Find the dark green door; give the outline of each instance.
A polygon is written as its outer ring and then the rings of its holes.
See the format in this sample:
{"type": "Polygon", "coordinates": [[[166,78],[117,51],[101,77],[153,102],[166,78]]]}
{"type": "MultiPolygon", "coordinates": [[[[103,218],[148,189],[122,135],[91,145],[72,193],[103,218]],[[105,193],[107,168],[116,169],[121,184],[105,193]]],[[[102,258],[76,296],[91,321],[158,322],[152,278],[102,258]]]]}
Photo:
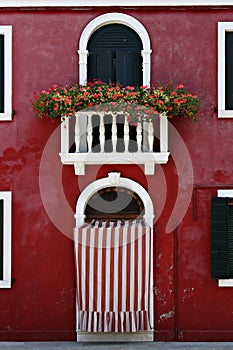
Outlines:
{"type": "Polygon", "coordinates": [[[107,83],[120,83],[124,85],[142,85],[142,55],[141,57],[142,44],[140,39],[136,32],[135,32],[130,28],[126,26],[118,24],[111,24],[100,28],[92,35],[89,41],[88,46],[89,55],[88,56],[88,81],[92,81],[94,79],[99,79],[107,83]]]}

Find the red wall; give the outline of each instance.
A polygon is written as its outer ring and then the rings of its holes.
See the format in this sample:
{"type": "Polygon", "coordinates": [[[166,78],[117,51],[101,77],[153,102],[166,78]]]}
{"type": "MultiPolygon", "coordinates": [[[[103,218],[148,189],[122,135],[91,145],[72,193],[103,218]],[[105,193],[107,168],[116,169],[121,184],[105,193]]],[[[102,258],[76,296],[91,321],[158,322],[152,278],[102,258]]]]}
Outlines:
{"type": "MultiPolygon", "coordinates": [[[[12,122],[1,122],[0,135],[0,190],[12,189],[13,193],[13,276],[16,280],[11,289],[0,289],[0,340],[75,340],[75,280],[73,242],[56,228],[44,209],[39,188],[39,170],[41,158],[47,142],[57,125],[34,117],[30,102],[35,91],[50,87],[54,83],[61,85],[78,79],[78,57],[76,52],[81,32],[91,19],[106,12],[122,12],[137,18],[145,27],[150,35],[152,48],[152,82],[165,82],[168,78],[177,83],[182,83],[194,92],[199,91],[202,101],[201,115],[197,123],[187,120],[172,120],[172,124],[184,140],[193,166],[196,201],[191,201],[184,219],[171,233],[165,233],[166,226],[177,196],[180,176],[173,155],[177,153],[176,143],[170,140],[171,159],[166,166],[158,167],[155,176],[145,177],[138,166],[105,166],[101,168],[88,166],[86,177],[77,179],[71,166],[63,167],[63,183],[67,199],[73,211],[80,191],[84,185],[107,174],[109,170],[121,171],[122,175],[137,181],[147,187],[156,206],[163,194],[160,189],[160,179],[166,179],[166,204],[156,223],[154,263],[155,281],[155,336],[157,340],[182,340],[203,341],[233,340],[233,301],[231,288],[219,288],[210,275],[210,198],[215,195],[218,185],[232,184],[232,120],[218,119],[215,110],[217,103],[217,21],[233,21],[233,10],[227,9],[150,8],[127,10],[123,8],[89,9],[76,8],[72,10],[5,10],[0,12],[0,25],[13,25],[13,108],[16,113],[12,122]]],[[[58,140],[51,152],[51,170],[48,166],[48,193],[52,193],[51,200],[60,217],[60,197],[56,190],[56,170],[61,167],[58,155],[59,145],[58,140]]],[[[61,218],[67,225],[67,236],[71,236],[74,223],[72,216],[61,218]]]]}

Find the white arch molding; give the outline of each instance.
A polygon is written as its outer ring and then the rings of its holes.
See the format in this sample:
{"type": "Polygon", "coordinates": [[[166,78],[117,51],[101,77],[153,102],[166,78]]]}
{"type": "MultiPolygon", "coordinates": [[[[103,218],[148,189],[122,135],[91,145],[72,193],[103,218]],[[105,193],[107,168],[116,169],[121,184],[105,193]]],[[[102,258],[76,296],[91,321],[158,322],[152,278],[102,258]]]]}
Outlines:
{"type": "Polygon", "coordinates": [[[75,220],[76,218],[76,227],[80,226],[84,223],[85,219],[85,211],[87,204],[89,200],[95,193],[104,188],[114,186],[124,187],[134,191],[141,199],[144,205],[145,212],[144,219],[147,225],[153,228],[154,211],[153,204],[151,199],[148,193],[141,185],[134,181],[128,178],[120,177],[120,173],[113,172],[108,174],[108,177],[97,180],[88,185],[82,192],[79,197],[77,202],[76,209],[75,220]]]}
{"type": "Polygon", "coordinates": [[[143,81],[143,85],[148,86],[150,85],[151,61],[151,52],[150,39],[148,33],[145,28],[138,20],[133,17],[126,14],[118,13],[108,13],[97,17],[90,22],[88,24],[83,31],[80,38],[78,53],[79,55],[79,83],[84,85],[87,81],[87,60],[88,54],[87,45],[89,40],[91,36],[95,31],[103,26],[110,24],[120,24],[125,25],[129,27],[137,33],[141,40],[143,48],[141,52],[142,58],[143,81]]]}

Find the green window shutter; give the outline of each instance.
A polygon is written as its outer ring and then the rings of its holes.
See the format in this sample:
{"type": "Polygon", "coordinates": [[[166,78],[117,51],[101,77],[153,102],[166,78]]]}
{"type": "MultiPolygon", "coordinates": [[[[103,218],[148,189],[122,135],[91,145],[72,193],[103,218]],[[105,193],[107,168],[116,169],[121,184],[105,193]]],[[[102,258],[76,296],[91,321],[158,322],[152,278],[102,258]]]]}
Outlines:
{"type": "Polygon", "coordinates": [[[141,50],[143,49],[141,39],[135,31],[125,25],[117,24],[109,24],[100,28],[93,33],[88,43],[87,49],[89,53],[87,65],[88,66],[87,77],[90,82],[94,78],[100,79],[108,83],[113,82],[117,83],[119,82],[124,85],[142,85],[142,61],[141,50]]]}
{"type": "Polygon", "coordinates": [[[218,197],[216,198],[212,198],[212,279],[220,279],[229,278],[228,261],[228,208],[229,210],[228,202],[228,198],[222,198],[218,197]]]}
{"type": "Polygon", "coordinates": [[[233,278],[233,205],[229,205],[228,208],[228,264],[229,278],[233,278]]]}
{"type": "Polygon", "coordinates": [[[233,63],[232,65],[233,59],[233,32],[226,32],[225,35],[225,106],[226,110],[232,110],[233,108],[233,63]]]}

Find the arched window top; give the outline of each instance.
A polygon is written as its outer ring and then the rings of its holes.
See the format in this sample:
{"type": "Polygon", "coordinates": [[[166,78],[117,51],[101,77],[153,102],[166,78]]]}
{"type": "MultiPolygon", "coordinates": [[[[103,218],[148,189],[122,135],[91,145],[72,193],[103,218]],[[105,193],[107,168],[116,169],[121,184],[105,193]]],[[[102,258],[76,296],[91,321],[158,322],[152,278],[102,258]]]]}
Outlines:
{"type": "Polygon", "coordinates": [[[134,219],[141,218],[144,213],[144,205],[141,199],[133,190],[123,187],[113,186],[115,187],[107,187],[100,190],[94,194],[92,196],[89,200],[85,209],[86,220],[97,219],[134,219]]]}
{"type": "Polygon", "coordinates": [[[97,48],[101,48],[112,47],[112,46],[120,48],[135,48],[135,46],[140,50],[142,50],[142,43],[137,33],[129,27],[121,24],[108,24],[96,30],[92,35],[89,41],[87,47],[90,51],[92,47],[97,48]]]}
{"type": "Polygon", "coordinates": [[[139,21],[132,17],[128,15],[120,13],[108,13],[95,18],[86,26],[80,38],[79,50],[84,51],[82,50],[87,50],[87,45],[89,40],[91,36],[95,31],[103,26],[110,24],[114,24],[115,23],[124,25],[129,27],[136,32],[141,39],[143,48],[145,51],[151,50],[150,45],[150,39],[148,34],[145,28],[139,21]]]}
{"type": "Polygon", "coordinates": [[[111,24],[119,24],[124,25],[130,28],[137,33],[140,39],[142,44],[142,48],[141,52],[142,58],[143,81],[143,85],[150,86],[150,78],[151,64],[150,55],[152,51],[151,49],[150,40],[147,30],[145,28],[138,20],[131,16],[125,14],[119,13],[108,13],[97,17],[90,22],[88,24],[84,29],[80,37],[78,53],[79,55],[79,80],[80,84],[85,84],[87,81],[87,67],[88,47],[88,43],[90,38],[95,31],[104,26],[111,24]]]}
{"type": "Polygon", "coordinates": [[[109,173],[108,177],[97,180],[88,185],[81,193],[77,202],[75,218],[76,218],[76,228],[84,223],[86,217],[85,213],[87,205],[89,201],[97,192],[110,187],[129,189],[129,192],[135,193],[136,202],[139,198],[141,202],[140,204],[138,201],[138,205],[143,213],[143,217],[147,225],[153,227],[154,211],[153,204],[151,199],[147,191],[140,185],[136,182],[130,179],[126,178],[120,176],[120,173],[109,173]]]}

